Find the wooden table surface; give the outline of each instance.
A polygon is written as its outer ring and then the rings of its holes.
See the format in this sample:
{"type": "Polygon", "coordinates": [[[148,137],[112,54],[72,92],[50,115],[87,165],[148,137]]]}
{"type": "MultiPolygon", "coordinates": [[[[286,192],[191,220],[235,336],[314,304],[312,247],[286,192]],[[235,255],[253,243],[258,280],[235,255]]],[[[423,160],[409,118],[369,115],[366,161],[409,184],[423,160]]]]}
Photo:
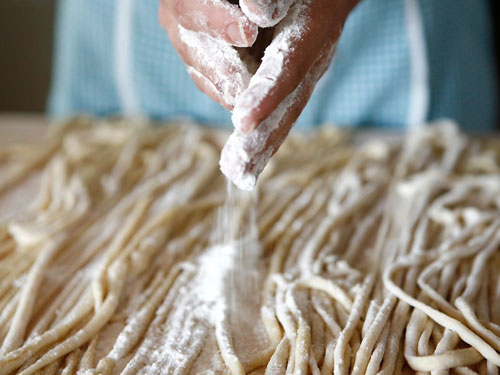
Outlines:
{"type": "MultiPolygon", "coordinates": [[[[46,129],[50,122],[49,119],[40,114],[10,113],[0,113],[0,146],[12,143],[13,142],[34,143],[45,133],[46,129]]],[[[386,140],[401,139],[401,134],[396,132],[392,132],[372,130],[363,130],[356,134],[356,139],[361,142],[371,138],[381,138],[386,140]]]]}
{"type": "MultiPolygon", "coordinates": [[[[39,139],[43,136],[46,131],[49,122],[43,115],[25,114],[4,114],[0,113],[0,147],[14,143],[27,143],[35,145],[39,139]]],[[[15,216],[24,209],[34,198],[38,190],[39,182],[39,174],[35,173],[29,177],[12,189],[8,189],[4,194],[0,195],[0,220],[15,216]]]]}
{"type": "Polygon", "coordinates": [[[38,114],[34,114],[0,113],[0,147],[4,145],[11,144],[12,142],[35,143],[45,132],[49,122],[49,120],[42,115],[38,114]]]}

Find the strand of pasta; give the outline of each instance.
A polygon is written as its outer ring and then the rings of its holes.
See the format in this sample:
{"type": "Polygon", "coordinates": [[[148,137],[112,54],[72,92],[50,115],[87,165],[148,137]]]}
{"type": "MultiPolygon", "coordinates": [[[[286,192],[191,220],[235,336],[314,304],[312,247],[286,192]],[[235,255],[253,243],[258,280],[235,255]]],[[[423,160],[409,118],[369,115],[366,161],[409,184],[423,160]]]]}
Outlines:
{"type": "Polygon", "coordinates": [[[41,251],[28,275],[27,281],[22,290],[16,312],[7,335],[3,342],[0,352],[4,354],[9,352],[19,347],[22,342],[31,314],[38,287],[41,281],[43,269],[47,266],[51,259],[61,247],[62,237],[46,245],[46,247],[41,251]]]}
{"type": "Polygon", "coordinates": [[[431,307],[412,297],[406,293],[392,281],[392,277],[395,272],[400,269],[409,265],[407,264],[414,264],[416,260],[414,257],[409,259],[403,259],[387,269],[384,274],[384,282],[387,288],[400,299],[412,306],[421,310],[438,323],[457,332],[464,341],[471,345],[486,358],[494,363],[495,365],[500,366],[500,355],[488,344],[480,337],[462,323],[431,307]]]}
{"type": "MultiPolygon", "coordinates": [[[[414,370],[439,375],[447,373],[497,373],[500,324],[500,300],[498,243],[491,240],[497,228],[497,176],[472,175],[476,170],[493,171],[492,161],[477,157],[482,145],[477,146],[448,126],[426,129],[408,139],[404,147],[376,143],[353,147],[344,136],[334,132],[309,135],[305,141],[294,137],[275,157],[259,188],[258,229],[264,251],[261,322],[269,337],[269,345],[244,361],[239,355],[239,347],[229,315],[213,327],[186,319],[180,330],[193,330],[175,348],[187,350],[189,337],[197,340],[175,371],[187,375],[213,346],[222,352],[226,369],[235,374],[247,373],[265,364],[267,374],[398,373],[404,364],[414,370]],[[202,347],[199,340],[214,340],[202,347]],[[299,158],[297,147],[305,149],[299,158]],[[316,145],[305,148],[304,142],[316,145]]],[[[43,152],[20,147],[1,151],[0,168],[8,162],[19,174],[8,175],[14,186],[45,163],[38,198],[23,218],[0,225],[0,257],[0,343],[10,346],[14,333],[24,330],[18,343],[0,357],[0,373],[89,373],[96,371],[106,374],[156,371],[156,365],[173,372],[177,363],[170,357],[152,358],[156,346],[167,344],[159,334],[170,327],[172,314],[180,314],[176,304],[187,293],[194,270],[186,271],[214,240],[212,220],[224,197],[220,192],[224,185],[215,170],[218,148],[224,137],[191,126],[175,126],[155,129],[121,122],[93,127],[85,120],[75,128],[60,128],[55,145],[42,144],[43,152]],[[72,239],[38,269],[55,275],[36,273],[43,243],[62,232],[72,239]],[[109,277],[113,263],[126,267],[121,282],[109,277]],[[128,289],[144,296],[135,302],[128,299],[128,289]],[[23,152],[27,156],[12,164],[9,157],[23,152]]],[[[246,219],[234,231],[245,232],[246,219]]]]}

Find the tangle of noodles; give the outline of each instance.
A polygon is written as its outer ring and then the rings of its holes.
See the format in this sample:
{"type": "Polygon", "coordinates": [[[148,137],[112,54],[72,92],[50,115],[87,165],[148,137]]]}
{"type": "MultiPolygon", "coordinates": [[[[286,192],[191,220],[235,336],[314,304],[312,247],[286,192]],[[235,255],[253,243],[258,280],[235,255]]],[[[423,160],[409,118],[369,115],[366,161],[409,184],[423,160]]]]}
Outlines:
{"type": "Polygon", "coordinates": [[[178,123],[161,127],[118,120],[101,122],[80,118],[55,127],[36,145],[10,145],[0,150],[0,375],[61,374],[235,374],[312,374],[499,374],[500,358],[500,141],[466,137],[453,124],[442,122],[408,135],[406,140],[371,140],[366,143],[328,126],[308,135],[292,134],[262,174],[257,191],[245,194],[226,186],[217,164],[226,133],[178,123]]]}

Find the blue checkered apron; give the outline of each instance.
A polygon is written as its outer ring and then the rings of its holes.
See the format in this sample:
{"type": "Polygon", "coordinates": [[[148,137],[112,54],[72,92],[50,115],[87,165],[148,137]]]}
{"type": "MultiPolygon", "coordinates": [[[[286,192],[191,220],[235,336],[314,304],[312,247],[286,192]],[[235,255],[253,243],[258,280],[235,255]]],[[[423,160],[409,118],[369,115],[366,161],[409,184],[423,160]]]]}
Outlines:
{"type": "MultiPolygon", "coordinates": [[[[487,0],[362,0],[348,18],[332,64],[318,84],[310,101],[297,122],[296,129],[324,123],[353,126],[397,128],[445,117],[454,119],[465,128],[477,131],[490,129],[495,125],[498,96],[492,47],[492,37],[487,0]]],[[[59,0],[58,9],[54,72],[48,111],[55,116],[65,116],[81,112],[89,112],[99,116],[121,114],[144,115],[161,120],[186,117],[202,123],[230,126],[230,113],[197,90],[157,20],[158,0],[59,0]]]]}

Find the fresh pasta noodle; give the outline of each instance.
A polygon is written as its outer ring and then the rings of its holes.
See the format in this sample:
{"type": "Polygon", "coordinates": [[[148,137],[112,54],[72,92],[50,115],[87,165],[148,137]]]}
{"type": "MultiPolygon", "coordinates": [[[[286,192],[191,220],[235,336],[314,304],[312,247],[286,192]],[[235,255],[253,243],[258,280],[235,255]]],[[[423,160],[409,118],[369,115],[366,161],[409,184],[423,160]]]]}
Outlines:
{"type": "Polygon", "coordinates": [[[131,121],[77,118],[49,129],[48,135],[35,146],[13,145],[0,151],[0,375],[63,374],[97,375],[216,374],[238,375],[419,374],[498,374],[500,359],[500,140],[468,137],[447,121],[431,125],[401,139],[382,139],[360,142],[358,137],[328,126],[310,134],[291,135],[263,172],[257,189],[251,193],[237,191],[226,184],[216,165],[227,133],[179,123],[161,127],[131,121]],[[25,191],[14,212],[12,206],[25,191]]]}

